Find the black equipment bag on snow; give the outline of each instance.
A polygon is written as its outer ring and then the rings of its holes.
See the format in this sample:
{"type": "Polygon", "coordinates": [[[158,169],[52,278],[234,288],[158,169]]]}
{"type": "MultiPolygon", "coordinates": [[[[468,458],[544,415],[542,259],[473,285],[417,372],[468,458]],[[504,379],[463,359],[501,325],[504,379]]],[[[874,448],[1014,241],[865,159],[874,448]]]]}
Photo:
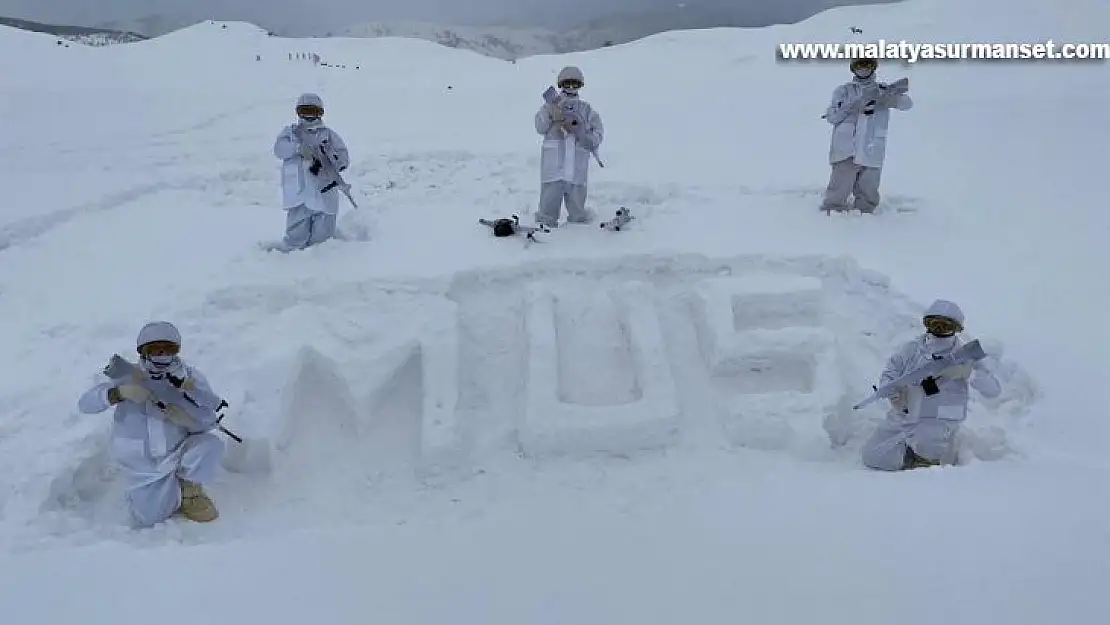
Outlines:
{"type": "Polygon", "coordinates": [[[506,218],[494,220],[492,228],[493,234],[498,237],[507,237],[515,234],[515,224],[514,220],[506,218]]]}

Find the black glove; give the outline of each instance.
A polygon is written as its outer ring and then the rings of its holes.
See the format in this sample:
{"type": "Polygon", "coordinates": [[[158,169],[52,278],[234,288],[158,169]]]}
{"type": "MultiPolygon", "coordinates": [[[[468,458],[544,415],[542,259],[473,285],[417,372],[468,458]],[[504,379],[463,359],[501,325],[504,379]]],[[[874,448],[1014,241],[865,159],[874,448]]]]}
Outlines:
{"type": "Polygon", "coordinates": [[[930,376],[921,381],[921,385],[926,396],[931,396],[939,393],[939,388],[936,379],[930,376]]]}
{"type": "Polygon", "coordinates": [[[314,159],[312,164],[309,168],[310,173],[315,176],[318,175],[322,167],[322,163],[318,159],[314,159]]]}

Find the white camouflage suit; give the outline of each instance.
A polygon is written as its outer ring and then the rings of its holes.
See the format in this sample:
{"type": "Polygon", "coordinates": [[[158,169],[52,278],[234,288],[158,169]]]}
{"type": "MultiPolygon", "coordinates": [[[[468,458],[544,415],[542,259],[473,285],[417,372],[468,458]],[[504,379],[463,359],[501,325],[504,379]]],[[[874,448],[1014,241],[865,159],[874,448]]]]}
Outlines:
{"type": "MultiPolygon", "coordinates": [[[[998,397],[1002,388],[996,378],[980,360],[973,365],[950,367],[937,378],[938,393],[928,396],[920,385],[903,390],[893,398],[885,420],[865,444],[862,451],[863,464],[873,469],[896,471],[909,468],[914,455],[930,464],[953,464],[957,461],[955,437],[966,418],[969,399],[969,385],[988,398],[998,397]]],[[[940,337],[926,333],[904,344],[892,354],[880,376],[879,386],[922,367],[936,357],[945,355],[961,345],[958,336],[940,337]]],[[[957,305],[945,300],[936,300],[924,314],[946,317],[963,325],[964,315],[957,305]]]]}
{"type": "MultiPolygon", "coordinates": [[[[216,412],[220,398],[213,394],[205,377],[196,369],[183,363],[176,355],[168,365],[158,366],[140,359],[140,365],[151,379],[167,373],[184,378],[198,404],[208,412],[209,418],[194,432],[168,420],[151,399],[141,403],[125,399],[116,404],[110,437],[110,449],[113,457],[122,466],[126,487],[126,495],[132,518],[138,527],[147,527],[165,520],[179,510],[183,501],[183,480],[199,485],[209,483],[217,473],[225,448],[223,439],[208,431],[216,426],[219,417],[216,412]]],[[[101,413],[111,407],[108,395],[110,389],[119,389],[131,381],[119,379],[103,382],[86,391],[78,401],[78,409],[85,414],[101,413]]],[[[174,326],[166,322],[156,322],[147,325],[139,333],[137,347],[156,341],[169,341],[180,345],[180,335],[174,326]]]]}
{"type": "Polygon", "coordinates": [[[891,108],[907,112],[914,104],[909,94],[878,96],[879,87],[885,85],[875,80],[874,74],[861,71],[849,82],[838,86],[834,91],[824,117],[832,126],[829,159],[831,171],[821,210],[828,211],[841,211],[853,208],[867,213],[874,212],[880,203],[879,189],[891,108]],[[866,105],[872,98],[878,98],[874,106],[866,105]],[[849,194],[854,196],[853,205],[848,204],[849,194]]]}
{"type": "MultiPolygon", "coordinates": [[[[306,248],[332,238],[335,234],[339,205],[339,188],[334,188],[322,193],[310,169],[313,162],[302,154],[302,145],[294,133],[294,129],[300,128],[311,148],[322,144],[326,152],[333,157],[341,172],[349,167],[350,161],[348,149],[340,135],[325,125],[321,119],[303,119],[282,129],[274,143],[273,154],[281,160],[281,182],[283,198],[283,208],[287,213],[284,247],[289,250],[306,248]]],[[[297,107],[314,106],[323,109],[322,99],[315,93],[305,93],[297,100],[297,107]]]]}
{"type": "Polygon", "coordinates": [[[596,152],[604,140],[604,130],[601,118],[589,103],[579,97],[579,89],[565,86],[564,81],[576,81],[584,86],[583,73],[576,67],[566,67],[558,73],[557,84],[564,99],[564,108],[544,104],[535,115],[535,131],[543,137],[541,152],[541,190],[536,222],[549,227],[556,227],[565,200],[569,222],[587,223],[593,220],[593,213],[586,208],[587,191],[591,152],[596,152]],[[568,118],[564,112],[566,107],[574,113],[568,118]],[[572,121],[578,122],[574,128],[572,121]]]}

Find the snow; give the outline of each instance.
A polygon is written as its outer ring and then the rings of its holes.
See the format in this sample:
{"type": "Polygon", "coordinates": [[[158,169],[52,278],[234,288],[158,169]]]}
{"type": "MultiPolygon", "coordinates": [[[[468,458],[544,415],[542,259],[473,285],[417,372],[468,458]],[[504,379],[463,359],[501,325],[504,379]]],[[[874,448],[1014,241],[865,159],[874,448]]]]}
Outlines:
{"type": "Polygon", "coordinates": [[[836,321],[826,318],[822,281],[812,278],[752,274],[741,278],[720,278],[703,281],[693,294],[693,321],[708,371],[712,374],[726,436],[737,446],[776,451],[825,454],[830,441],[844,441],[848,437],[842,430],[852,419],[840,404],[846,390],[840,375],[841,357],[831,325],[836,321]],[[827,415],[824,425],[812,415],[827,415]]]}
{"type": "Polygon", "coordinates": [[[883,63],[884,77],[910,76],[916,107],[892,117],[882,214],[827,216],[816,209],[827,175],[828,125],[819,119],[831,91],[847,74],[844,64],[776,62],[777,42],[837,40],[854,24],[877,40],[1098,42],[1110,9],[1092,0],[1061,9],[1029,2],[911,0],[892,5],[834,9],[792,26],[671,33],[597,51],[503,62],[421,41],[388,39],[281,40],[246,24],[202,24],[153,40],[104,48],[60,47],[49,37],[0,28],[0,54],[21,60],[0,75],[6,131],[0,171],[8,199],[0,217],[0,335],[7,363],[0,381],[0,599],[4,624],[195,622],[190,596],[227,622],[545,623],[722,621],[869,623],[1095,622],[1110,552],[1106,408],[1096,394],[1110,377],[1104,164],[1100,135],[1110,94],[1105,65],[1077,62],[883,63]],[[228,469],[210,489],[222,518],[203,527],[174,520],[144,531],[130,530],[106,439],[110,415],[79,415],[75,403],[113,353],[129,354],[142,322],[172,319],[185,334],[184,354],[233,406],[225,425],[251,441],[250,453],[229,441],[228,469]],[[938,296],[959,302],[1004,386],[1001,398],[972,401],[961,466],[888,475],[863,469],[857,452],[883,406],[855,412],[893,348],[919,330],[922,308],[938,296]],[[568,62],[584,68],[587,97],[606,120],[605,169],[593,168],[590,202],[603,219],[627,205],[637,219],[620,232],[571,225],[532,244],[494,238],[476,220],[532,211],[537,193],[538,144],[530,123],[546,84],[568,62]],[[328,121],[349,143],[358,210],[342,209],[342,240],[286,256],[259,249],[282,231],[272,140],[305,89],[324,96],[328,121]],[[287,60],[298,51],[318,51],[333,68],[287,60]]]}
{"type": "Polygon", "coordinates": [[[528,394],[521,436],[522,451],[530,455],[547,451],[572,452],[579,450],[625,453],[665,446],[680,427],[681,408],[662,330],[655,308],[651,283],[625,281],[617,287],[578,282],[561,287],[542,282],[529,288],[527,329],[528,333],[528,394]]]}

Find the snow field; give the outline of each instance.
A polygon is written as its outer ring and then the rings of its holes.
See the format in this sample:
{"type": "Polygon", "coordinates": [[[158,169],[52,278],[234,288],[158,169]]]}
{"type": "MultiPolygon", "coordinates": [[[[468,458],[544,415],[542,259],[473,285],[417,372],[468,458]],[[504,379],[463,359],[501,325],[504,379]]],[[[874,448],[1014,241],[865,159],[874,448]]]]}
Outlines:
{"type": "MultiPolygon", "coordinates": [[[[689,453],[739,449],[843,467],[858,467],[858,447],[883,408],[852,411],[849,405],[868,394],[893,337],[912,335],[919,315],[911,302],[888,293],[885,281],[845,259],[643,255],[549,265],[541,260],[514,268],[465,271],[448,280],[335,282],[307,281],[292,290],[279,285],[231,286],[210,293],[199,308],[177,314],[182,331],[196,337],[189,346],[232,405],[225,425],[248,440],[242,447],[229,440],[228,473],[209,489],[224,506],[220,528],[206,532],[172,523],[162,530],[203,542],[229,540],[245,532],[278,532],[378,517],[370,492],[404,507],[415,484],[457,484],[481,475],[514,488],[519,461],[542,466],[547,458],[629,458],[669,450],[689,453]],[[326,520],[313,510],[329,510],[326,520]]],[[[107,452],[103,429],[54,449],[55,462],[41,462],[42,476],[27,475],[8,513],[24,525],[10,537],[19,548],[127,537],[124,514],[115,496],[121,486],[107,452]]],[[[967,461],[992,460],[1014,453],[1012,439],[1023,435],[1035,390],[1020,364],[995,357],[1006,394],[991,405],[974,398],[965,444],[967,461]]]]}
{"type": "Polygon", "coordinates": [[[1092,132],[1104,121],[1109,85],[1091,64],[883,63],[881,77],[910,76],[916,107],[893,120],[880,214],[826,216],[815,210],[827,176],[828,126],[819,118],[832,88],[848,75],[843,63],[775,63],[779,41],[838,41],[852,24],[892,41],[1097,40],[1107,7],[1090,0],[1057,7],[985,0],[912,0],[890,6],[838,8],[792,26],[674,33],[590,53],[502,62],[410,40],[281,40],[242,25],[204,25],[136,46],[58,51],[0,30],[0,50],[23,60],[0,75],[11,150],[0,153],[7,202],[0,218],[0,339],[7,357],[0,387],[0,476],[0,600],[7,622],[140,622],[193,591],[226,620],[382,622],[687,622],[739,615],[764,622],[937,623],[1036,623],[1091,620],[1106,559],[1106,411],[1091,393],[1110,373],[1102,310],[1106,309],[1102,151],[1092,132]],[[221,510],[221,522],[201,527],[175,520],[143,532],[128,529],[118,473],[106,450],[109,415],[78,415],[73,404],[111,353],[132,355],[135,330],[151,317],[172,319],[186,336],[185,354],[232,404],[225,424],[252,444],[229,447],[228,468],[209,489],[221,510]],[[919,332],[921,309],[937,296],[954,299],[969,313],[967,339],[981,338],[1004,389],[995,401],[973,395],[960,467],[886,475],[861,468],[858,450],[884,406],[855,411],[895,346],[919,332]],[[529,128],[544,84],[571,62],[587,72],[586,95],[606,117],[605,170],[592,169],[590,199],[601,219],[628,205],[637,219],[620,234],[568,226],[527,247],[492,237],[475,219],[529,213],[536,201],[537,139],[529,128]],[[358,212],[343,207],[341,239],[295,255],[266,254],[257,245],[281,232],[272,139],[305,89],[324,95],[330,122],[352,146],[358,212]],[[286,53],[310,48],[353,70],[286,62],[286,53]],[[136,590],[134,607],[115,600],[121,586],[136,590]]]}
{"type": "MultiPolygon", "coordinates": [[[[850,411],[850,404],[867,395],[894,339],[914,334],[920,315],[914,302],[888,291],[887,281],[845,259],[651,254],[558,263],[535,261],[511,268],[464,271],[447,280],[333,282],[307,279],[291,290],[282,284],[234,285],[210,292],[196,308],[175,313],[195,355],[232,405],[226,425],[249,441],[243,447],[229,441],[228,473],[209,489],[223,506],[220,528],[195,528],[172,523],[161,531],[189,541],[223,542],[245,533],[280,532],[381,517],[369,495],[391,497],[388,508],[424,505],[416,484],[456,484],[487,473],[509,491],[516,487],[519,457],[538,464],[548,457],[632,457],[666,450],[713,454],[731,448],[847,467],[858,467],[858,447],[883,410],[850,411]]],[[[94,543],[112,535],[128,542],[157,541],[159,533],[129,536],[117,497],[120,486],[102,430],[87,422],[85,433],[39,459],[41,475],[24,474],[18,496],[7,509],[11,522],[24,525],[10,535],[13,548],[94,543]]],[[[967,435],[968,461],[993,460],[1018,451],[1012,441],[1025,434],[1036,389],[1020,364],[992,355],[1006,392],[995,404],[973,399],[967,435]]]]}
{"type": "MultiPolygon", "coordinates": [[[[819,473],[789,462],[768,465],[735,455],[599,466],[590,463],[572,476],[534,473],[511,491],[480,477],[451,489],[456,502],[420,506],[421,514],[395,500],[382,522],[350,528],[323,527],[272,536],[258,533],[230,542],[198,545],[195,537],[155,530],[128,541],[147,539],[148,549],[104,542],[86,547],[12,556],[0,573],[15,624],[38,622],[30,614],[58,624],[93,619],[137,625],[150,617],[144,608],[174,604],[182,595],[201,596],[229,622],[356,622],[369,612],[397,623],[445,623],[461,612],[495,623],[526,621],[553,625],[580,619],[670,625],[692,618],[710,622],[738,612],[760,621],[824,622],[884,625],[895,612],[909,625],[927,625],[942,617],[960,625],[992,620],[1025,625],[1096,613],[1103,564],[1096,549],[1075,549],[1074,535],[1105,536],[1094,498],[1074,500],[1057,485],[1066,472],[1012,463],[981,465],[980,470],[924,471],[894,477],[828,467],[819,473]],[[944,554],[932,555],[905,535],[943,535],[944,554]],[[946,501],[961,508],[959,516],[921,513],[922,501],[946,501]],[[1004,474],[1021,477],[1024,497],[996,489],[1004,474]],[[133,603],[115,600],[121,579],[131,582],[133,603]],[[910,611],[923,596],[948,598],[910,611]],[[515,500],[510,508],[493,504],[509,495],[515,500]],[[804,493],[796,485],[802,478],[811,485],[804,493]]],[[[175,625],[196,621],[194,612],[169,610],[162,619],[175,625]]],[[[1090,492],[1102,487],[1095,475],[1077,475],[1073,487],[1090,492]]]]}

